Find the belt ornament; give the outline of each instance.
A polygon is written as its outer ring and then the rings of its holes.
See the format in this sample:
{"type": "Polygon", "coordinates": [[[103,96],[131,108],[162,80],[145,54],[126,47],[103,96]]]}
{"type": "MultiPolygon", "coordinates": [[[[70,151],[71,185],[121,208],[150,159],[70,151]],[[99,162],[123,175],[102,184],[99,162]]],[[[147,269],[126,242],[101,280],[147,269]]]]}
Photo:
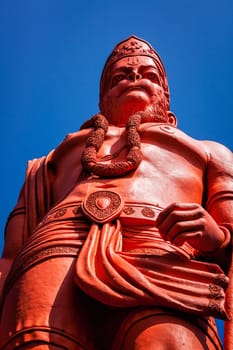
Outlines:
{"type": "Polygon", "coordinates": [[[124,206],[124,201],[118,193],[111,191],[95,191],[86,197],[86,198],[82,203],[82,209],[85,215],[90,219],[95,222],[99,223],[103,223],[111,221],[119,216],[124,206]]]}

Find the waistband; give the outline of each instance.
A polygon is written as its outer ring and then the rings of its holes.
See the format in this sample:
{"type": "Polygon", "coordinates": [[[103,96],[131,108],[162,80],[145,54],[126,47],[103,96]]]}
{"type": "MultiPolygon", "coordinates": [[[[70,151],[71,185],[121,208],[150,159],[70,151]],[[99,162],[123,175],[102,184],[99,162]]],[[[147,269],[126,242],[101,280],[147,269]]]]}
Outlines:
{"type": "MultiPolygon", "coordinates": [[[[113,218],[111,217],[109,220],[103,221],[103,223],[117,218],[121,221],[122,225],[131,226],[153,226],[156,224],[156,220],[159,214],[163,208],[158,206],[141,203],[136,203],[126,202],[117,216],[113,218]]],[[[85,212],[84,214],[82,202],[78,202],[67,205],[62,206],[52,209],[41,221],[38,226],[41,226],[53,221],[75,219],[88,218],[89,220],[99,222],[93,217],[88,216],[85,212]]]]}

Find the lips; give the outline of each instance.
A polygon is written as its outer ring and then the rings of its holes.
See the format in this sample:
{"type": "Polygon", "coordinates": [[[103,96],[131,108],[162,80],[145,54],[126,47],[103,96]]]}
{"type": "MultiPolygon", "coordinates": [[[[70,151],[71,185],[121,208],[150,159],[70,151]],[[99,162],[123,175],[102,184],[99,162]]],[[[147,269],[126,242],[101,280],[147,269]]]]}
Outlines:
{"type": "Polygon", "coordinates": [[[118,95],[118,97],[127,92],[136,90],[141,91],[139,90],[144,91],[147,93],[151,94],[151,92],[149,88],[145,86],[141,85],[130,85],[132,86],[128,86],[122,89],[118,95]]]}
{"type": "Polygon", "coordinates": [[[125,90],[125,91],[138,90],[147,90],[143,87],[139,86],[132,86],[134,87],[130,87],[126,89],[125,90]]]}

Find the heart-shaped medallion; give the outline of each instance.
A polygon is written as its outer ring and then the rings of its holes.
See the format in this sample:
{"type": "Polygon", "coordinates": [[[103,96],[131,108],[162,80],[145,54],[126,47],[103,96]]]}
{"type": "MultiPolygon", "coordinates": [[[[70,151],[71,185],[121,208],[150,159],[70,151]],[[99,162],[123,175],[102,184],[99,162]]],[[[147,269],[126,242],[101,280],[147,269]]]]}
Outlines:
{"type": "Polygon", "coordinates": [[[105,209],[109,206],[111,202],[110,198],[102,197],[97,197],[95,202],[97,207],[100,209],[105,209]]]}
{"type": "Polygon", "coordinates": [[[86,197],[81,205],[83,213],[90,219],[95,222],[100,223],[110,222],[112,220],[118,217],[123,209],[124,203],[121,197],[118,193],[112,191],[104,190],[102,191],[97,191],[93,192],[86,197]]]}

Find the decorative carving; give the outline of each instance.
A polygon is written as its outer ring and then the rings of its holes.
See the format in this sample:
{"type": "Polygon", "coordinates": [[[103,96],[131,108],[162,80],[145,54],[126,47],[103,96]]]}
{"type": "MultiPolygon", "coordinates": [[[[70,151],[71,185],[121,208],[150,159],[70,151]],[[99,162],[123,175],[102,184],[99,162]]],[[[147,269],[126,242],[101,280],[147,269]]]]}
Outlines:
{"type": "Polygon", "coordinates": [[[155,213],[154,212],[151,208],[147,207],[144,207],[141,211],[144,216],[147,217],[151,218],[155,217],[155,213]]]}
{"type": "Polygon", "coordinates": [[[81,206],[76,206],[78,207],[73,208],[73,210],[72,210],[74,215],[80,215],[82,212],[81,206]]]}
{"type": "Polygon", "coordinates": [[[216,315],[216,317],[220,318],[220,317],[224,318],[224,314],[221,306],[219,301],[214,299],[215,300],[211,299],[209,302],[208,309],[209,309],[209,313],[212,315],[216,315]]]}
{"type": "Polygon", "coordinates": [[[135,211],[132,207],[124,207],[123,212],[127,215],[131,215],[136,212],[135,211]]]}
{"type": "Polygon", "coordinates": [[[221,299],[222,295],[222,287],[217,285],[211,284],[209,286],[210,293],[210,297],[213,299],[221,299]]]}
{"type": "Polygon", "coordinates": [[[64,216],[67,210],[66,208],[61,208],[63,209],[58,210],[54,216],[54,218],[58,218],[64,216]]]}
{"type": "Polygon", "coordinates": [[[176,133],[175,132],[175,131],[174,127],[172,127],[168,125],[163,125],[159,127],[161,128],[160,129],[165,132],[172,134],[176,133]]]}
{"type": "Polygon", "coordinates": [[[157,55],[153,49],[149,46],[149,44],[133,36],[131,38],[121,44],[120,43],[112,53],[110,57],[110,61],[113,62],[122,58],[123,57],[139,55],[143,55],[151,57],[157,59],[157,55]]]}
{"type": "Polygon", "coordinates": [[[119,194],[111,191],[96,191],[88,196],[84,201],[82,205],[82,209],[85,215],[92,220],[96,222],[101,223],[109,221],[114,219],[119,216],[119,215],[122,210],[123,206],[123,202],[119,194]]]}
{"type": "Polygon", "coordinates": [[[215,282],[215,284],[220,286],[224,288],[225,289],[227,288],[229,280],[228,277],[227,278],[224,274],[220,274],[216,277],[215,282]]]}

